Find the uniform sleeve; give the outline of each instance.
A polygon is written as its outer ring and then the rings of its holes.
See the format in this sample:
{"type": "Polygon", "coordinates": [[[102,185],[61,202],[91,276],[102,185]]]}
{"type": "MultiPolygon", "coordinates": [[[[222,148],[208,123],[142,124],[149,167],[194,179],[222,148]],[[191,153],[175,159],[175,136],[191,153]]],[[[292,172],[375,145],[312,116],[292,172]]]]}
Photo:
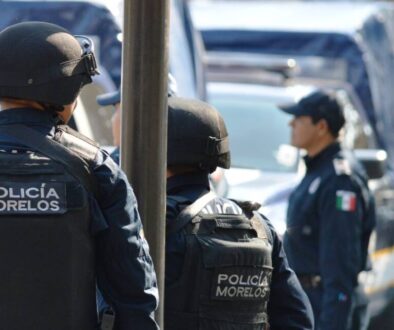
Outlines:
{"type": "Polygon", "coordinates": [[[340,175],[332,179],[327,185],[322,187],[323,191],[319,195],[318,208],[320,223],[319,267],[321,271],[323,290],[322,304],[319,322],[319,330],[337,330],[346,329],[351,310],[353,290],[357,284],[357,277],[362,265],[362,255],[361,246],[363,210],[361,196],[357,186],[348,175],[340,175]]]}
{"type": "MultiPolygon", "coordinates": [[[[165,285],[169,286],[173,284],[178,281],[181,275],[186,251],[186,239],[185,235],[181,232],[170,232],[166,231],[165,272],[165,285]]],[[[191,204],[191,200],[185,205],[186,198],[182,200],[182,197],[177,198],[175,199],[171,196],[167,195],[166,212],[166,219],[167,225],[173,223],[183,208],[191,204]]]]}
{"type": "Polygon", "coordinates": [[[270,327],[271,330],[301,330],[314,329],[313,314],[311,306],[308,299],[301,286],[295,274],[290,268],[280,239],[272,226],[269,222],[268,224],[271,230],[273,241],[272,261],[273,265],[273,273],[272,277],[270,297],[268,305],[268,312],[270,327]]]}
{"type": "Polygon", "coordinates": [[[137,207],[136,199],[125,175],[106,153],[102,153],[94,172],[97,178],[99,186],[99,196],[93,208],[94,226],[93,230],[95,233],[97,278],[98,286],[106,301],[113,309],[115,313],[115,323],[114,330],[155,330],[159,328],[154,320],[154,313],[158,303],[158,293],[155,274],[147,243],[142,234],[142,226],[137,207]]]}

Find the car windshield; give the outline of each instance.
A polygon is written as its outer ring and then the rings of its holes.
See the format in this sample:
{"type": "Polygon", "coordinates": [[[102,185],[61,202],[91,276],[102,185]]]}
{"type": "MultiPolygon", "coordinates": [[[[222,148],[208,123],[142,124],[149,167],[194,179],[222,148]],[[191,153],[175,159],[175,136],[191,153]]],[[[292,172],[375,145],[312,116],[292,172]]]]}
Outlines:
{"type": "Polygon", "coordinates": [[[291,172],[296,171],[298,160],[298,154],[297,150],[289,145],[290,139],[290,128],[288,124],[291,117],[279,110],[275,103],[267,102],[263,96],[259,95],[228,93],[216,93],[211,91],[209,94],[209,102],[218,109],[224,118],[229,134],[232,164],[232,167],[258,169],[265,171],[280,172],[291,172]]]}

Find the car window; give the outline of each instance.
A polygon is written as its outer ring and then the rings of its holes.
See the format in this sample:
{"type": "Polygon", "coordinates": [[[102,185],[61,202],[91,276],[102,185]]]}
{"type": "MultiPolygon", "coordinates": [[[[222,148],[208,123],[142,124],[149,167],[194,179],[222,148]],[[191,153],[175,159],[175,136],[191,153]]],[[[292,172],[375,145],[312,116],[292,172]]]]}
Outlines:
{"type": "Polygon", "coordinates": [[[223,94],[209,93],[209,102],[216,107],[221,113],[225,120],[229,135],[232,163],[232,167],[260,169],[264,171],[287,172],[291,172],[296,171],[298,160],[298,153],[295,148],[289,146],[290,138],[290,128],[288,124],[290,117],[281,111],[273,103],[265,102],[260,96],[246,95],[239,95],[227,93],[223,94]]]}

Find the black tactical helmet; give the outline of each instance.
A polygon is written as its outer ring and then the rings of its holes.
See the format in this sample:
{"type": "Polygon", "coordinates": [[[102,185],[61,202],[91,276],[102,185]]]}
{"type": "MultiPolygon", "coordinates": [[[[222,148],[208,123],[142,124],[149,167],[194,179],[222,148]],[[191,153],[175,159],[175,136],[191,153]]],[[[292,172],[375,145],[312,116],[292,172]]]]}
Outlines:
{"type": "Polygon", "coordinates": [[[59,26],[44,22],[24,22],[9,27],[0,32],[0,97],[6,97],[34,101],[60,108],[64,105],[72,103],[76,99],[81,88],[92,81],[90,77],[98,73],[91,42],[88,38],[80,36],[73,36],[66,30],[59,26]]]}
{"type": "Polygon", "coordinates": [[[168,102],[168,143],[167,162],[168,166],[179,165],[196,165],[201,169],[213,172],[217,166],[224,168],[230,168],[230,155],[227,130],[223,119],[217,110],[208,104],[200,101],[175,97],[169,97],[168,102]]]}

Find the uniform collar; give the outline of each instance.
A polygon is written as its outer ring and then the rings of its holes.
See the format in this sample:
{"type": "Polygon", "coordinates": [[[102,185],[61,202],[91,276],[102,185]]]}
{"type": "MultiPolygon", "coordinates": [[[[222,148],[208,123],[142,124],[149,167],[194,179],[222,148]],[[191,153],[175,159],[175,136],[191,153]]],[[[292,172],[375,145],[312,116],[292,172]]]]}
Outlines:
{"type": "Polygon", "coordinates": [[[16,124],[37,125],[47,127],[52,127],[59,123],[60,121],[59,117],[55,113],[48,111],[42,111],[31,108],[16,108],[14,109],[9,109],[0,111],[0,125],[16,124]]]}
{"type": "Polygon", "coordinates": [[[304,159],[307,169],[310,170],[317,167],[329,159],[331,159],[341,150],[340,146],[338,142],[334,142],[321,151],[321,152],[313,157],[305,156],[304,159]]]}
{"type": "Polygon", "coordinates": [[[177,194],[178,192],[191,187],[196,188],[196,186],[200,186],[201,188],[206,190],[210,190],[209,179],[207,172],[190,172],[192,173],[187,173],[173,176],[167,179],[167,195],[177,194]]]}

